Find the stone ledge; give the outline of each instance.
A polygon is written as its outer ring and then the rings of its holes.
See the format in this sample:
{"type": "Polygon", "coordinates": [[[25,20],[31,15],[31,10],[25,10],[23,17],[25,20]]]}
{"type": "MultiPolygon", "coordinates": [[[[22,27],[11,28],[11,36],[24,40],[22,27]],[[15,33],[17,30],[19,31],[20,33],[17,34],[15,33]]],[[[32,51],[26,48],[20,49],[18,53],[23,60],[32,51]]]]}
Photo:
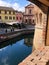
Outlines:
{"type": "Polygon", "coordinates": [[[25,59],[19,64],[17,65],[49,65],[49,46],[45,46],[43,47],[42,47],[38,50],[33,51],[33,53],[32,53],[25,59]]]}

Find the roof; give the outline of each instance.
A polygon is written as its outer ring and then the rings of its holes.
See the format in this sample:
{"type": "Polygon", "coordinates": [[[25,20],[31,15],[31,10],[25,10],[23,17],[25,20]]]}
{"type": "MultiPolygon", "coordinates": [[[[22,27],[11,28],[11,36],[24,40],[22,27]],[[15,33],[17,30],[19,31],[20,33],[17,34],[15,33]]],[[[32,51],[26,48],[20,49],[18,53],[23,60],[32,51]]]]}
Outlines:
{"type": "Polygon", "coordinates": [[[16,15],[17,13],[22,14],[24,13],[20,11],[16,11],[16,15]]]}
{"type": "Polygon", "coordinates": [[[25,8],[31,8],[29,7],[33,8],[35,6],[32,4],[27,5],[25,8]]]}
{"type": "Polygon", "coordinates": [[[27,0],[33,3],[39,7],[44,13],[47,13],[49,5],[49,0],[27,0]]]}
{"type": "Polygon", "coordinates": [[[8,7],[0,6],[0,10],[4,10],[15,11],[12,7],[8,7]]]}
{"type": "Polygon", "coordinates": [[[49,7],[49,0],[29,0],[27,1],[34,2],[39,2],[49,7]]]}
{"type": "Polygon", "coordinates": [[[49,6],[49,0],[37,0],[40,2],[46,5],[47,6],[49,6]]]}
{"type": "Polygon", "coordinates": [[[17,11],[17,13],[23,13],[21,11],[17,11]]]}

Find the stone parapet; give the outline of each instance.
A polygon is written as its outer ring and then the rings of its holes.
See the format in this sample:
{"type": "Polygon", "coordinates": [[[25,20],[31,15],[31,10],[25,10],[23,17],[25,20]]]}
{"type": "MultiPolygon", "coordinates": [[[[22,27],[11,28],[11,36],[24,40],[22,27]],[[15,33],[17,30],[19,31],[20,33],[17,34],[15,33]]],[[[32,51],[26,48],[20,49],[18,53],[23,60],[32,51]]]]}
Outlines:
{"type": "Polygon", "coordinates": [[[41,25],[36,25],[35,28],[34,38],[33,43],[35,49],[39,49],[37,48],[44,46],[43,39],[43,26],[41,25]]]}
{"type": "Polygon", "coordinates": [[[41,48],[38,49],[40,50],[34,50],[33,53],[32,53],[25,59],[19,64],[17,65],[49,65],[49,46],[45,46],[41,48]]]}

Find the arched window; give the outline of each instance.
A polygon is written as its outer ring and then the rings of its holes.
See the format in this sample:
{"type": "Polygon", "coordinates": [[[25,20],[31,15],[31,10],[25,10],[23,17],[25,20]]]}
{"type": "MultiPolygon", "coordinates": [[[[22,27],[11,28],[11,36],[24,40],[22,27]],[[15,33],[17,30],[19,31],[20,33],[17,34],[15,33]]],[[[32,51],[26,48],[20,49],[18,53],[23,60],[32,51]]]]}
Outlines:
{"type": "Polygon", "coordinates": [[[22,19],[20,16],[20,21],[22,19]]]}
{"type": "Polygon", "coordinates": [[[42,21],[42,13],[39,14],[40,22],[41,24],[42,21]]]}
{"type": "Polygon", "coordinates": [[[1,15],[0,18],[1,20],[1,15]]]}
{"type": "Polygon", "coordinates": [[[33,18],[33,22],[34,24],[34,20],[33,18]]]}
{"type": "Polygon", "coordinates": [[[31,8],[29,11],[29,14],[31,14],[31,8]]]}
{"type": "Polygon", "coordinates": [[[27,23],[27,19],[26,18],[25,23],[27,23]]]}
{"type": "Polygon", "coordinates": [[[18,17],[15,18],[18,20],[18,17]]]}
{"type": "Polygon", "coordinates": [[[38,24],[38,13],[36,13],[36,20],[38,24]]]}
{"type": "Polygon", "coordinates": [[[31,24],[32,24],[31,21],[31,19],[28,19],[28,23],[31,24]]]}

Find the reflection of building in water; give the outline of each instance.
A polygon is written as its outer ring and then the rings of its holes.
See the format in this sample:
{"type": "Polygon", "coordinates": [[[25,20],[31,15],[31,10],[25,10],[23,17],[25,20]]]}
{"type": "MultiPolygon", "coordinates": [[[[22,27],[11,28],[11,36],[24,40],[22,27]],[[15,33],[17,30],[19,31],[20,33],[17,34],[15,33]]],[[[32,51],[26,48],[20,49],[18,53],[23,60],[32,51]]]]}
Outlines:
{"type": "Polygon", "coordinates": [[[25,38],[24,41],[25,44],[29,46],[33,44],[33,38],[25,38]]]}

